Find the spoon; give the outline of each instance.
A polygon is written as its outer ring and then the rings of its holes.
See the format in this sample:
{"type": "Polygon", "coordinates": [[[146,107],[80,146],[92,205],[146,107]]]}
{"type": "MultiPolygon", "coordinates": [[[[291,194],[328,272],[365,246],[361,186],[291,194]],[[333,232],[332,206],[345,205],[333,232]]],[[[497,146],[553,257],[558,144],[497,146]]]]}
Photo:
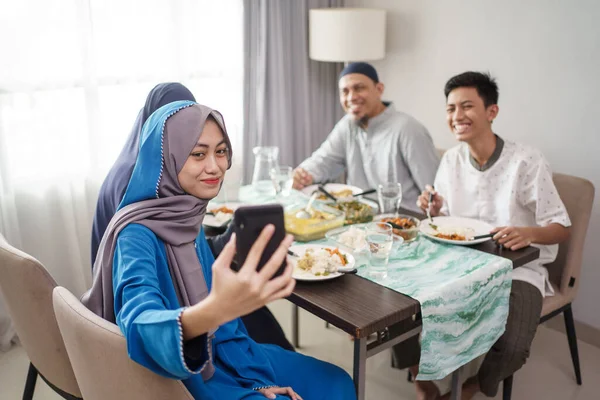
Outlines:
{"type": "Polygon", "coordinates": [[[344,271],[337,271],[343,274],[356,274],[357,272],[357,268],[353,268],[352,270],[344,271]]]}
{"type": "Polygon", "coordinates": [[[428,202],[428,206],[426,211],[427,215],[428,218],[430,222],[430,227],[431,225],[433,229],[437,230],[437,226],[436,228],[433,228],[433,220],[431,216],[431,207],[433,196],[433,191],[429,192],[428,202]]]}
{"type": "Polygon", "coordinates": [[[304,209],[299,211],[295,214],[296,218],[301,219],[310,219],[312,216],[311,210],[312,204],[319,194],[316,192],[311,196],[305,208],[304,209]]]}

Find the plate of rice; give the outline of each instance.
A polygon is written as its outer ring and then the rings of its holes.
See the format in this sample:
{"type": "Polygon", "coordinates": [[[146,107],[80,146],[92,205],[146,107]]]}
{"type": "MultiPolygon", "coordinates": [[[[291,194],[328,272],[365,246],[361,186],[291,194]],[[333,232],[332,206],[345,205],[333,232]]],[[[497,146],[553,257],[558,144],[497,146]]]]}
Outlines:
{"type": "Polygon", "coordinates": [[[488,237],[474,240],[473,237],[488,234],[494,227],[486,222],[469,218],[445,216],[433,217],[433,223],[426,219],[420,222],[420,232],[432,239],[443,243],[459,245],[472,245],[484,242],[492,239],[488,237]]]}
{"type": "Polygon", "coordinates": [[[230,202],[231,203],[208,204],[207,211],[203,221],[203,225],[208,227],[219,228],[226,226],[233,219],[234,211],[242,205],[240,203],[236,203],[230,202]]]}
{"type": "Polygon", "coordinates": [[[293,277],[298,280],[305,281],[316,281],[333,279],[343,275],[343,272],[347,272],[353,270],[355,265],[355,258],[349,253],[332,246],[312,245],[293,245],[289,249],[299,257],[290,256],[289,261],[293,268],[293,277]]]}

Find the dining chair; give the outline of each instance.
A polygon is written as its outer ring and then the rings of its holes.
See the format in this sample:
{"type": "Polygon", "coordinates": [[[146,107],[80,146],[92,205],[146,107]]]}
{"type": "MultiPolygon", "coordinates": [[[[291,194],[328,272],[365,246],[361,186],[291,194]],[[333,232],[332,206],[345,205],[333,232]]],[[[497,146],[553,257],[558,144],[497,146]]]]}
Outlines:
{"type": "MultiPolygon", "coordinates": [[[[572,303],[578,291],[584,245],[592,209],[595,191],[593,184],[586,179],[558,173],[553,174],[553,180],[559,194],[566,208],[572,223],[569,240],[559,245],[559,250],[556,260],[552,263],[547,265],[551,282],[555,292],[554,296],[545,297],[540,322],[542,323],[558,315],[563,314],[567,336],[569,346],[577,384],[582,384],[576,334],[573,316],[572,303]]],[[[512,374],[503,381],[503,400],[511,400],[513,377],[512,374]]]]}
{"type": "Polygon", "coordinates": [[[71,366],[54,314],[52,303],[52,291],[57,284],[41,263],[29,255],[13,247],[0,234],[0,291],[4,296],[6,305],[13,320],[19,338],[30,359],[29,369],[23,395],[23,400],[29,400],[33,398],[38,374],[56,393],[66,399],[72,400],[81,398],[81,393],[71,366]]]}
{"type": "Polygon", "coordinates": [[[85,400],[126,399],[147,399],[194,400],[192,396],[181,381],[163,377],[138,364],[129,358],[125,339],[117,325],[109,322],[98,316],[85,307],[74,295],[64,288],[56,287],[53,293],[53,303],[57,321],[72,365],[85,400]]]}

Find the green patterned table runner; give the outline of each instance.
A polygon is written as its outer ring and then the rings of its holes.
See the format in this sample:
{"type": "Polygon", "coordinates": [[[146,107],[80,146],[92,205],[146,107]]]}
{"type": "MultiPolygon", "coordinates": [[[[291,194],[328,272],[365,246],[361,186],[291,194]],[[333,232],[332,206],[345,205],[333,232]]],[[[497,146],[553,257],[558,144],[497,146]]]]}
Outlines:
{"type": "MultiPolygon", "coordinates": [[[[422,316],[421,353],[418,380],[434,380],[441,379],[489,350],[504,331],[508,313],[509,296],[512,282],[511,276],[512,264],[510,260],[462,246],[445,245],[421,236],[415,242],[402,245],[390,258],[387,278],[375,278],[369,274],[368,256],[364,254],[355,255],[360,276],[420,301],[422,316]]],[[[313,243],[336,244],[322,240],[313,243]]]]}

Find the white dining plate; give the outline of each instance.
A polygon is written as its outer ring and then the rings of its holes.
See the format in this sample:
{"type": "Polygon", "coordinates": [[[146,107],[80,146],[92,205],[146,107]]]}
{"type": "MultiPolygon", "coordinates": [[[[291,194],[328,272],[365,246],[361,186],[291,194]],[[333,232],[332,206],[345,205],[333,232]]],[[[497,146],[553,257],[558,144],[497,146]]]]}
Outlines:
{"type": "Polygon", "coordinates": [[[420,224],[420,232],[425,235],[434,240],[444,243],[459,245],[472,245],[484,242],[491,239],[490,237],[474,240],[453,240],[445,239],[435,236],[438,233],[444,233],[446,234],[454,232],[471,237],[487,234],[495,227],[487,223],[479,220],[468,218],[444,216],[438,217],[433,217],[433,224],[427,219],[422,220],[420,224]],[[437,231],[430,225],[432,224],[437,227],[437,231]]]}
{"type": "MultiPolygon", "coordinates": [[[[216,216],[206,214],[203,221],[203,225],[209,227],[218,228],[226,226],[233,218],[233,212],[228,220],[221,220],[216,218],[216,216]]],[[[235,211],[238,208],[243,205],[240,203],[229,202],[227,203],[215,203],[213,204],[209,203],[207,207],[207,212],[212,212],[212,211],[224,206],[235,211]]]]}
{"type": "Polygon", "coordinates": [[[289,249],[300,257],[289,256],[288,259],[293,268],[293,276],[296,280],[305,281],[320,281],[334,279],[344,274],[341,272],[347,272],[353,270],[356,262],[354,257],[350,253],[340,249],[340,253],[346,256],[348,262],[346,266],[338,268],[338,272],[332,273],[326,276],[321,275],[317,276],[312,273],[301,270],[297,268],[297,261],[304,256],[307,249],[337,248],[334,246],[327,246],[306,244],[308,245],[293,245],[289,249]]]}
{"type": "MultiPolygon", "coordinates": [[[[332,192],[338,192],[344,190],[351,190],[353,194],[357,194],[363,192],[363,190],[355,186],[348,185],[344,184],[334,183],[328,183],[322,186],[335,197],[335,193],[332,192]]],[[[318,185],[314,184],[316,185],[311,185],[306,187],[301,190],[301,192],[310,197],[313,193],[318,191],[318,185]]]]}

